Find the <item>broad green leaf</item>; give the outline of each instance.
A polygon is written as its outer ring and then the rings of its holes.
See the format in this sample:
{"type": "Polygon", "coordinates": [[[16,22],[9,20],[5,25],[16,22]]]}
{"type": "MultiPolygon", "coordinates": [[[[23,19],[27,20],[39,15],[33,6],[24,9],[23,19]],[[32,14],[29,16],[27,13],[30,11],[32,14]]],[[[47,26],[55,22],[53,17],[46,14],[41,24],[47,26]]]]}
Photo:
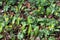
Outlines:
{"type": "Polygon", "coordinates": [[[0,34],[2,32],[3,28],[4,27],[0,26],[0,34]]]}
{"type": "Polygon", "coordinates": [[[25,29],[26,23],[27,22],[22,22],[22,25],[21,30],[23,31],[25,29]]]}
{"type": "Polygon", "coordinates": [[[34,29],[34,33],[36,37],[37,36],[39,31],[39,27],[37,25],[34,29]]]}
{"type": "Polygon", "coordinates": [[[57,40],[53,37],[49,37],[48,40],[57,40]]]}
{"type": "Polygon", "coordinates": [[[19,16],[16,21],[16,24],[19,25],[20,24],[20,20],[21,20],[19,16]]]}
{"type": "Polygon", "coordinates": [[[3,11],[8,11],[8,8],[11,6],[7,5],[6,6],[5,5],[3,9],[5,10],[3,11]]]}
{"type": "Polygon", "coordinates": [[[0,34],[0,39],[3,38],[3,35],[0,34]]]}
{"type": "Polygon", "coordinates": [[[23,2],[24,4],[24,0],[19,0],[18,9],[20,10],[22,7],[23,2]]]}
{"type": "Polygon", "coordinates": [[[33,23],[33,21],[31,17],[32,16],[28,16],[27,20],[28,24],[33,23]]]}
{"type": "Polygon", "coordinates": [[[24,36],[22,32],[21,34],[20,31],[17,36],[19,40],[22,40],[24,36]]]}
{"type": "Polygon", "coordinates": [[[13,4],[12,5],[14,5],[15,4],[16,0],[5,0],[7,1],[7,5],[13,4]],[[14,3],[13,3],[13,2],[14,2],[14,3]]]}
{"type": "Polygon", "coordinates": [[[2,6],[2,2],[0,0],[0,6],[2,6]]]}
{"type": "Polygon", "coordinates": [[[14,16],[12,20],[12,24],[14,24],[17,18],[14,16]]]}
{"type": "Polygon", "coordinates": [[[51,8],[48,7],[46,11],[46,12],[48,16],[51,12],[51,8]]]}
{"type": "Polygon", "coordinates": [[[54,2],[56,1],[54,0],[49,0],[49,2],[53,3],[54,2]]]}

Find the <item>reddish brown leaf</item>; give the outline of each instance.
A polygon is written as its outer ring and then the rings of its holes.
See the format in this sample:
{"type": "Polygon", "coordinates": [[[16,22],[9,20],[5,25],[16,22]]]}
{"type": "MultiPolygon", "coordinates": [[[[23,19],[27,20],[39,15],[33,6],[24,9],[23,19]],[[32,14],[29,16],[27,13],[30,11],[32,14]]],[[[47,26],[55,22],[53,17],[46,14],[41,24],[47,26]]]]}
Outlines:
{"type": "Polygon", "coordinates": [[[29,2],[25,2],[27,3],[25,4],[27,8],[30,8],[30,3],[29,2]]]}

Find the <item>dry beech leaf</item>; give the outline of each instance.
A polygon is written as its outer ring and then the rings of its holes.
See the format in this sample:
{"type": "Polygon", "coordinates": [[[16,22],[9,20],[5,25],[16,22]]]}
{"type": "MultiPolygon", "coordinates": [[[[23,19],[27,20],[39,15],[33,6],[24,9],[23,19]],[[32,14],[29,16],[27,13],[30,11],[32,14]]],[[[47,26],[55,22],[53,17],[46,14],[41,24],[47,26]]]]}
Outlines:
{"type": "Polygon", "coordinates": [[[60,1],[58,1],[56,2],[59,7],[60,5],[60,1]]]}
{"type": "Polygon", "coordinates": [[[15,12],[10,11],[9,10],[10,15],[12,15],[13,17],[14,13],[15,12]]]}
{"type": "Polygon", "coordinates": [[[40,38],[38,37],[34,40],[40,40],[40,38]]]}
{"type": "Polygon", "coordinates": [[[30,8],[30,4],[31,3],[27,2],[25,4],[27,8],[30,8]]]}
{"type": "Polygon", "coordinates": [[[33,14],[33,12],[30,12],[30,14],[33,14]]]}

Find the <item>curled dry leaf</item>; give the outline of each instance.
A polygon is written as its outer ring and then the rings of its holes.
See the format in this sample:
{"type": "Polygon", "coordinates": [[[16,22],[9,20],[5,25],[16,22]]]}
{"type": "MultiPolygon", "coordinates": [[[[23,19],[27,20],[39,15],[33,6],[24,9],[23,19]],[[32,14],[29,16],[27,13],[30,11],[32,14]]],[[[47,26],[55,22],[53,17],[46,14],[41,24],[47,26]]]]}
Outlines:
{"type": "Polygon", "coordinates": [[[3,13],[5,11],[1,9],[0,8],[0,13],[3,13]]]}
{"type": "Polygon", "coordinates": [[[29,2],[25,2],[25,6],[28,8],[30,8],[30,3],[29,2]]]}
{"type": "Polygon", "coordinates": [[[10,11],[9,12],[12,17],[14,14],[14,12],[10,11]]]}
{"type": "Polygon", "coordinates": [[[30,14],[33,14],[33,12],[30,12],[30,14]]]}
{"type": "Polygon", "coordinates": [[[40,38],[38,37],[34,40],[40,40],[40,38]]]}
{"type": "Polygon", "coordinates": [[[57,5],[60,6],[60,1],[56,1],[57,5]]]}
{"type": "Polygon", "coordinates": [[[48,18],[52,18],[53,16],[54,15],[49,15],[48,18]]]}

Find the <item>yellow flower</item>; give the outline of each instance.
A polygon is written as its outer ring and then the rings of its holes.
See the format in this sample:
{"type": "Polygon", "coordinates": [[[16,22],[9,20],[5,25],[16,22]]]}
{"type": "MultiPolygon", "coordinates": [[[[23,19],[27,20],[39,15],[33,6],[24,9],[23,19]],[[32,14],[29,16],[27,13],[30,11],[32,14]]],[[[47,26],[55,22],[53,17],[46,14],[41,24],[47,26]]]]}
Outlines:
{"type": "Polygon", "coordinates": [[[10,18],[5,18],[5,21],[8,21],[9,19],[10,18]]]}
{"type": "Polygon", "coordinates": [[[6,16],[6,13],[4,13],[4,16],[6,16]]]}
{"type": "Polygon", "coordinates": [[[12,28],[12,25],[9,25],[10,28],[12,28]]]}
{"type": "Polygon", "coordinates": [[[17,12],[18,11],[18,7],[16,6],[15,5],[16,11],[17,12]]]}
{"type": "Polygon", "coordinates": [[[5,28],[12,28],[12,25],[8,25],[10,26],[6,26],[5,28]]]}
{"type": "Polygon", "coordinates": [[[40,6],[37,11],[39,12],[41,8],[40,6]]]}
{"type": "Polygon", "coordinates": [[[55,14],[58,15],[57,11],[55,14]]]}
{"type": "Polygon", "coordinates": [[[47,28],[50,30],[54,28],[54,25],[52,25],[47,28]]]}

